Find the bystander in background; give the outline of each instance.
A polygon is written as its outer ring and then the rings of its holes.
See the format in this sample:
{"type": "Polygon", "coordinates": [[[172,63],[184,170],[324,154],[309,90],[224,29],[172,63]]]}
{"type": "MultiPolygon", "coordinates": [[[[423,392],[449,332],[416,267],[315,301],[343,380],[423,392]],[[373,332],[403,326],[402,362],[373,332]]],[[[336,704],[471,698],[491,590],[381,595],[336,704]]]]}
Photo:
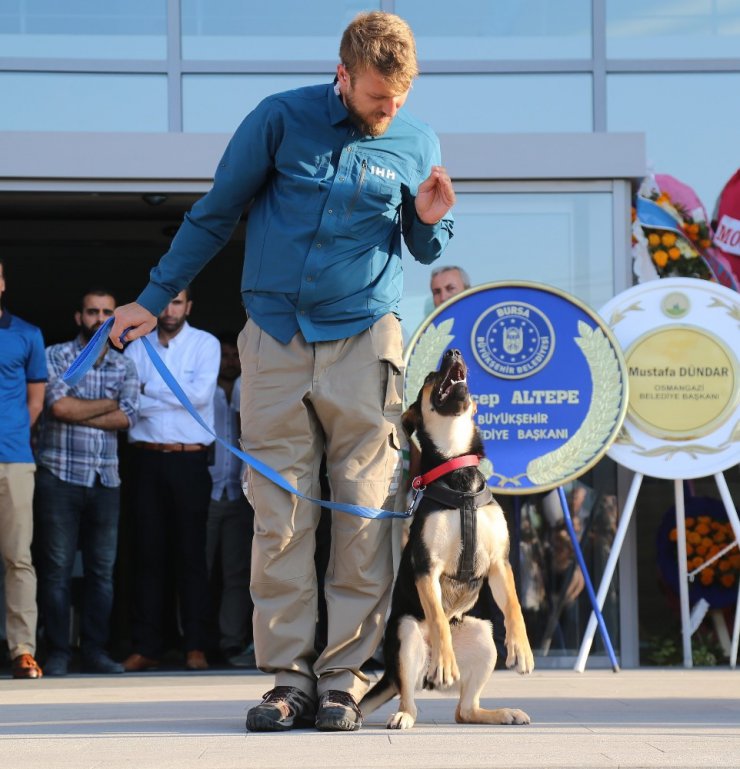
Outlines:
{"type": "MultiPolygon", "coordinates": [[[[207,563],[218,627],[218,644],[221,654],[230,666],[247,668],[255,666],[254,646],[252,640],[252,621],[253,605],[250,592],[251,549],[255,514],[245,495],[244,466],[238,457],[216,441],[213,464],[209,467],[213,483],[208,514],[206,547],[207,563]]],[[[220,366],[214,398],[215,433],[230,446],[238,444],[240,433],[240,365],[236,333],[220,333],[218,337],[221,348],[220,366]]]]}
{"type": "MultiPolygon", "coordinates": [[[[206,559],[206,524],[212,485],[208,464],[212,435],[199,425],[180,403],[154,367],[142,343],[128,346],[124,353],[135,363],[141,384],[139,420],[128,433],[132,446],[131,467],[133,518],[133,554],[135,561],[133,584],[133,611],[131,629],[133,653],[123,662],[127,671],[137,672],[157,668],[165,649],[165,614],[170,573],[175,575],[176,604],[184,645],[186,670],[204,670],[209,667],[205,654],[211,615],[206,559]]],[[[214,397],[220,362],[220,345],[213,335],[190,326],[187,319],[192,307],[189,290],[182,290],[168,303],[158,317],[156,329],[148,335],[148,340],[172,373],[204,421],[212,430],[214,423],[214,397]]]]}
{"type": "Polygon", "coordinates": [[[47,654],[44,668],[47,676],[67,675],[72,654],[70,643],[70,615],[72,574],[78,548],[82,554],[83,584],[80,618],[81,672],[104,674],[123,673],[123,666],[109,657],[107,650],[114,593],[113,576],[117,548],[120,507],[120,479],[118,469],[118,431],[128,430],[135,422],[139,404],[139,383],[134,363],[107,346],[83,378],[71,388],[63,379],[63,375],[103,323],[114,314],[115,297],[105,288],[92,288],[84,293],[74,319],[80,331],[74,340],[48,347],[46,352],[49,377],[38,441],[38,469],[34,501],[35,536],[34,554],[39,586],[39,604],[47,654]]]}
{"type": "Polygon", "coordinates": [[[433,304],[435,308],[439,306],[453,296],[454,296],[471,287],[470,279],[466,271],[462,267],[446,265],[435,268],[431,273],[430,288],[433,304]]]}
{"type": "MultiPolygon", "coordinates": [[[[36,600],[37,581],[31,554],[33,531],[33,500],[35,465],[31,447],[31,428],[42,411],[47,370],[42,333],[38,328],[12,315],[0,306],[0,549],[5,573],[4,577],[6,617],[6,631],[13,678],[36,679],[42,677],[42,671],[35,659],[38,610],[36,600]]],[[[0,300],[6,288],[3,261],[0,259],[0,300]]]]}

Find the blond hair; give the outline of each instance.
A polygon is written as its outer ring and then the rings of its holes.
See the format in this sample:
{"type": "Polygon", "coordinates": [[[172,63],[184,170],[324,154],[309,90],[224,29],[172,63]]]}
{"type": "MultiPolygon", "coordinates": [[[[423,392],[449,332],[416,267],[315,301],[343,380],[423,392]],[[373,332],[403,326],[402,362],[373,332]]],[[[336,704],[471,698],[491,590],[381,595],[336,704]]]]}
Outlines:
{"type": "Polygon", "coordinates": [[[415,39],[409,25],[397,15],[378,11],[359,13],[344,31],[339,48],[340,59],[347,69],[351,78],[369,69],[374,69],[388,82],[403,91],[409,90],[413,80],[418,74],[415,39]]]}

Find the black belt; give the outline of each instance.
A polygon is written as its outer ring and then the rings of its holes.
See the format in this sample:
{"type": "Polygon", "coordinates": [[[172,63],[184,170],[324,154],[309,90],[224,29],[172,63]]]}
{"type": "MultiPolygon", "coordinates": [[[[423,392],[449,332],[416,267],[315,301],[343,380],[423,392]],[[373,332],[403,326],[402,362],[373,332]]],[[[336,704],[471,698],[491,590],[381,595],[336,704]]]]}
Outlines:
{"type": "Polygon", "coordinates": [[[189,452],[204,451],[209,448],[201,443],[188,444],[184,443],[162,443],[137,441],[132,444],[141,449],[170,453],[171,452],[189,452]]]}

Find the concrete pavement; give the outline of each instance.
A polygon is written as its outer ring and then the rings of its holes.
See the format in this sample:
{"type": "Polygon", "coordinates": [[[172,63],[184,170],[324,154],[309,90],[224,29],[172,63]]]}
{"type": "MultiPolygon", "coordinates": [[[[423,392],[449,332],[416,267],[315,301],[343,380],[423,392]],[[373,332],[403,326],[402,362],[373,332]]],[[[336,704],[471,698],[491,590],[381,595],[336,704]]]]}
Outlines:
{"type": "Polygon", "coordinates": [[[284,734],[246,734],[244,727],[245,712],[272,684],[272,678],[257,672],[151,673],[101,677],[81,675],[35,681],[0,680],[0,767],[6,769],[265,769],[292,767],[304,769],[409,769],[435,767],[576,767],[583,768],[618,767],[740,767],[740,669],[651,669],[608,671],[543,670],[525,678],[508,671],[495,671],[484,692],[483,705],[522,707],[533,718],[530,726],[462,726],[454,723],[454,695],[424,692],[419,697],[419,721],[414,729],[402,732],[386,730],[384,721],[393,708],[393,702],[371,715],[360,732],[330,734],[305,729],[284,734]]]}

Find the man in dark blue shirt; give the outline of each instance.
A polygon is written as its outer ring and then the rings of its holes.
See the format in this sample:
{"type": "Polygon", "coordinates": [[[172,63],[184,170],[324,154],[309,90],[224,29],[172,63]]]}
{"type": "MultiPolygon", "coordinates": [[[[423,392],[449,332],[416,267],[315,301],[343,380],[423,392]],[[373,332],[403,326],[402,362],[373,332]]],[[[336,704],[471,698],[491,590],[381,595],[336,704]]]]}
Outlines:
{"type": "MultiPolygon", "coordinates": [[[[418,71],[414,38],[407,24],[394,14],[361,13],[343,33],[335,82],[269,96],[248,115],[233,136],[217,169],[212,190],[193,207],[136,303],[118,309],[111,337],[115,345],[126,328],[129,342],[153,329],[158,311],[223,247],[250,202],[242,293],[249,320],[240,336],[242,441],[244,448],[308,496],[319,497],[319,465],[324,451],[333,499],[374,508],[393,504],[400,470],[403,359],[398,307],[402,292],[401,240],[416,259],[426,265],[440,256],[452,234],[453,186],[441,162],[436,134],[402,109],[418,71]]],[[[317,584],[313,556],[319,507],[280,489],[255,472],[249,472],[248,495],[256,513],[250,589],[254,600],[254,640],[258,667],[275,675],[275,687],[247,716],[249,731],[275,731],[313,722],[321,730],[356,730],[363,722],[357,703],[368,683],[360,668],[380,642],[393,575],[389,521],[370,521],[340,512],[333,513],[331,553],[325,583],[328,618],[327,646],[318,657],[314,648],[317,584]]]]}

